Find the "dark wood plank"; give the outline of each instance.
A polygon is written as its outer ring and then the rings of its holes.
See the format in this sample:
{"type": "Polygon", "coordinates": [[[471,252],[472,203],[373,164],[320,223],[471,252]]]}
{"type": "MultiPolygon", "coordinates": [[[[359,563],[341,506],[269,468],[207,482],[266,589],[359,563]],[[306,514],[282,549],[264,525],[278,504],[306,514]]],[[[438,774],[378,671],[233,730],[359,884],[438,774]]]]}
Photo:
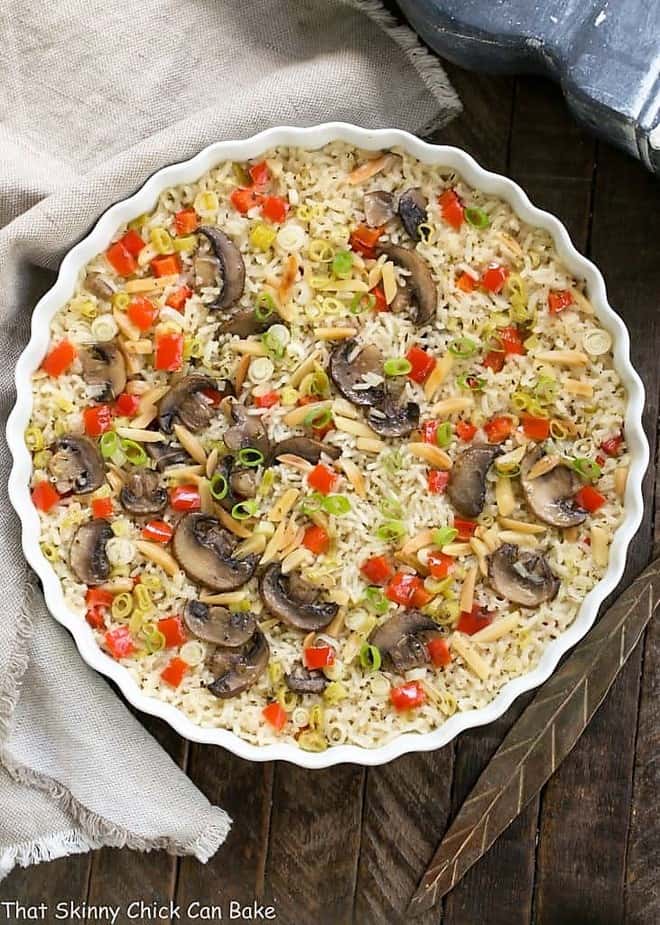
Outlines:
{"type": "MultiPolygon", "coordinates": [[[[45,902],[51,909],[44,921],[51,923],[55,921],[54,915],[56,903],[79,905],[85,902],[88,886],[91,863],[91,854],[66,857],[33,867],[23,868],[15,868],[0,884],[0,902],[20,902],[23,907],[37,906],[45,902]]],[[[6,921],[18,921],[17,917],[6,921]]]]}
{"type": "MultiPolygon", "coordinates": [[[[623,917],[627,835],[629,823],[642,650],[641,645],[625,668],[604,705],[573,752],[547,787],[542,807],[536,893],[536,922],[540,925],[577,920],[587,923],[621,922],[623,917]]],[[[652,177],[637,163],[605,145],[599,146],[591,247],[592,255],[606,277],[611,302],[624,318],[631,332],[633,360],[647,387],[646,427],[655,459],[655,432],[658,409],[658,384],[656,300],[660,277],[654,216],[658,207],[658,190],[652,177]]],[[[625,581],[640,571],[649,558],[652,545],[651,521],[654,479],[652,466],[643,484],[647,510],[642,528],[631,547],[625,581]]]]}

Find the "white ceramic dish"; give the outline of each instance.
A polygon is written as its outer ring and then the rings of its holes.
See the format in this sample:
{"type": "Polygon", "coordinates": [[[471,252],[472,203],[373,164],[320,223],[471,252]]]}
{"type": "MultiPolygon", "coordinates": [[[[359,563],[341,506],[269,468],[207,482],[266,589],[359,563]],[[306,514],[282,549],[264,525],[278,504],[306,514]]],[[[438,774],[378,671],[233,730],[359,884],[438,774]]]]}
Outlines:
{"type": "Polygon", "coordinates": [[[643,510],[641,484],[650,454],[641,421],[644,404],[644,388],[630,361],[628,329],[608,304],[604,282],[599,270],[575,249],[564,226],[554,216],[533,206],[521,188],[507,178],[484,170],[467,153],[453,147],[430,145],[401,130],[367,130],[343,123],[329,123],[309,128],[275,127],[246,140],[214,143],[188,161],[168,166],[154,174],[137,193],[107,210],[90,233],[64,257],[55,286],[38,302],[33,314],[31,340],[18,361],[15,377],[18,399],[7,424],[7,437],[14,461],[9,483],[9,497],[21,520],[23,552],[43,583],[46,602],[53,616],[72,633],[84,661],[114,681],[129,701],[143,712],[161,717],[183,736],[194,741],[221,745],[243,758],[260,761],[285,760],[304,767],[321,768],[347,762],[365,765],[379,765],[406,753],[440,748],[466,729],[491,722],[501,716],[518,695],[541,684],[550,676],[564,653],[577,643],[592,626],[601,603],[616,585],[623,573],[628,546],[640,523],[643,510]],[[39,548],[39,520],[28,490],[32,460],[22,437],[31,413],[31,374],[41,363],[49,342],[49,324],[54,314],[72,294],[79,269],[108,245],[118,226],[153,208],[163,188],[193,181],[222,160],[242,161],[255,158],[271,146],[288,145],[316,149],[334,140],[342,140],[368,150],[399,146],[424,162],[452,167],[474,186],[506,200],[525,221],[550,231],[560,256],[574,275],[586,281],[589,296],[603,325],[613,335],[615,363],[628,395],[624,426],[632,461],[625,496],[625,516],[612,541],[609,570],[584,600],[572,625],[547,647],[535,671],[509,681],[485,708],[454,715],[436,730],[423,734],[405,733],[383,746],[371,750],[352,745],[335,746],[321,753],[307,752],[285,743],[256,747],[227,730],[198,727],[175,707],[142,693],[126,669],[100,650],[88,625],[67,608],[59,580],[39,548]]]}

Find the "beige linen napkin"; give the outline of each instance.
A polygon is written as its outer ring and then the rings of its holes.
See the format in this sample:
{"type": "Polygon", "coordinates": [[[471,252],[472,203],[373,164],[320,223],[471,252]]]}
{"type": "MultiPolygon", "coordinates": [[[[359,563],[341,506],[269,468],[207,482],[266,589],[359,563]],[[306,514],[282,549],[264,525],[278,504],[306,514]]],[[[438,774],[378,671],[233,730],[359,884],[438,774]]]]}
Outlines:
{"type": "MultiPolygon", "coordinates": [[[[378,3],[334,0],[140,0],[57,0],[2,0],[0,16],[0,375],[3,420],[13,401],[12,370],[26,341],[34,302],[50,284],[62,256],[110,204],[134,191],[156,168],[190,156],[215,140],[243,137],[274,124],[312,124],[328,120],[353,121],[371,127],[392,125],[419,132],[441,125],[461,108],[438,63],[419,46],[409,30],[396,26],[378,3]]],[[[17,520],[5,495],[10,453],[1,441],[0,562],[3,604],[0,620],[0,878],[14,867],[111,844],[192,854],[204,861],[222,844],[230,825],[226,813],[210,804],[132,716],[102,678],[83,665],[68,634],[46,612],[41,594],[20,553],[17,520]]]]}

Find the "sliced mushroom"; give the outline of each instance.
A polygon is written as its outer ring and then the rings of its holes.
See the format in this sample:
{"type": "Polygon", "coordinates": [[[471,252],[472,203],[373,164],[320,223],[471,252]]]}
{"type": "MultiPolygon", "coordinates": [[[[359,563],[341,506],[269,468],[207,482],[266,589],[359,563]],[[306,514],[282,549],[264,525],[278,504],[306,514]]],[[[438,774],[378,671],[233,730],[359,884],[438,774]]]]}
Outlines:
{"type": "Polygon", "coordinates": [[[224,333],[233,334],[243,338],[266,331],[271,325],[283,322],[281,317],[275,310],[265,318],[258,317],[253,306],[239,306],[222,322],[219,330],[224,333]]]}
{"type": "Polygon", "coordinates": [[[213,255],[217,260],[220,279],[215,280],[213,285],[219,285],[220,289],[218,297],[210,304],[209,308],[217,310],[230,308],[240,298],[243,293],[245,281],[245,265],[241,254],[238,248],[228,236],[218,228],[207,226],[200,226],[197,231],[208,240],[213,255]]]}
{"type": "Polygon", "coordinates": [[[276,562],[268,566],[260,578],[260,593],[264,605],[271,614],[289,625],[309,632],[321,629],[329,624],[338,611],[338,604],[331,602],[321,602],[317,601],[318,591],[294,573],[286,576],[282,573],[280,564],[276,562]]]}
{"type": "Polygon", "coordinates": [[[265,460],[268,456],[270,451],[270,442],[262,421],[260,417],[248,413],[244,405],[236,401],[232,401],[230,405],[230,414],[232,425],[224,432],[224,441],[228,449],[233,452],[248,448],[256,449],[263,454],[265,460]]]}
{"type": "Polygon", "coordinates": [[[476,444],[467,448],[458,456],[451,470],[447,491],[448,498],[456,511],[464,517],[475,518],[482,512],[484,506],[486,494],[486,479],[487,473],[494,459],[503,452],[498,445],[482,444],[476,444]]]}
{"type": "Polygon", "coordinates": [[[516,545],[507,543],[502,545],[488,557],[488,573],[490,582],[495,591],[512,602],[525,607],[538,607],[541,603],[553,600],[558,593],[560,582],[543,556],[533,551],[523,551],[516,545]]]}
{"type": "Polygon", "coordinates": [[[384,190],[374,190],[369,192],[365,193],[363,202],[366,221],[367,225],[373,227],[382,226],[392,219],[396,213],[394,205],[394,197],[392,193],[384,190]]]}
{"type": "Polygon", "coordinates": [[[114,535],[111,526],[105,519],[94,519],[79,526],[73,538],[69,555],[69,563],[72,570],[79,581],[89,586],[95,586],[103,583],[110,577],[111,567],[106,551],[106,544],[114,535]]]}
{"type": "Polygon", "coordinates": [[[420,415],[420,408],[415,402],[409,402],[400,405],[387,397],[380,407],[371,407],[367,413],[367,421],[370,427],[380,436],[387,438],[405,437],[418,427],[420,415]]]}
{"type": "Polygon", "coordinates": [[[427,221],[427,201],[419,188],[410,188],[401,194],[398,205],[398,212],[402,222],[407,232],[414,241],[419,240],[419,226],[427,221]]]}
{"type": "Polygon", "coordinates": [[[192,634],[203,640],[217,645],[234,648],[244,645],[254,633],[257,628],[256,616],[249,612],[233,612],[223,606],[209,606],[197,600],[187,602],[183,612],[184,622],[192,634]]]}
{"type": "Polygon", "coordinates": [[[175,557],[189,578],[211,589],[221,592],[235,590],[247,582],[255,572],[258,561],[258,555],[251,555],[241,559],[234,558],[233,553],[237,543],[236,538],[229,531],[225,529],[217,518],[200,513],[188,513],[183,516],[176,527],[172,542],[172,549],[175,557]]]}
{"type": "Polygon", "coordinates": [[[145,443],[144,448],[148,454],[156,463],[156,468],[161,472],[172,466],[183,466],[192,464],[193,460],[186,451],[182,447],[164,443],[145,443]]]}
{"type": "Polygon", "coordinates": [[[374,373],[382,376],[383,366],[383,358],[379,349],[371,345],[362,346],[354,338],[343,342],[334,348],[330,356],[329,367],[330,376],[343,397],[359,406],[381,405],[385,398],[385,388],[383,384],[373,385],[366,385],[364,381],[365,374],[374,373]]]}
{"type": "Polygon", "coordinates": [[[407,283],[412,291],[415,303],[412,307],[412,320],[417,325],[427,324],[432,318],[436,310],[437,302],[437,290],[428,264],[415,250],[398,245],[387,243],[379,246],[378,250],[379,254],[384,254],[410,273],[407,283]]]}
{"type": "Polygon", "coordinates": [[[115,340],[104,343],[95,343],[79,348],[79,353],[82,365],[82,375],[86,382],[93,387],[94,397],[100,400],[114,400],[125,388],[127,377],[125,359],[115,340]]]}
{"type": "Polygon", "coordinates": [[[211,669],[218,677],[208,685],[208,690],[217,697],[224,699],[236,696],[248,689],[261,677],[268,665],[270,650],[265,636],[258,628],[247,642],[239,648],[218,648],[211,659],[211,669]]]}
{"type": "Polygon", "coordinates": [[[242,499],[253,498],[256,496],[259,484],[260,478],[256,470],[252,468],[239,468],[232,471],[229,482],[232,493],[242,499]]]}
{"type": "Polygon", "coordinates": [[[101,456],[95,443],[89,437],[68,434],[58,438],[51,447],[52,455],[48,462],[48,469],[54,480],[55,486],[60,494],[72,492],[79,494],[95,491],[103,484],[105,477],[105,467],[101,456]]]}
{"type": "Polygon", "coordinates": [[[85,277],[84,284],[85,288],[91,293],[102,300],[106,301],[110,301],[117,290],[116,284],[107,276],[96,273],[90,273],[85,277]]]}
{"type": "Polygon", "coordinates": [[[574,471],[561,462],[549,471],[533,478],[529,478],[530,471],[544,456],[542,448],[537,446],[527,452],[522,461],[520,481],[527,504],[534,515],[540,520],[550,525],[560,528],[567,528],[581,524],[586,519],[586,512],[578,506],[573,497],[581,485],[580,479],[574,471]]]}
{"type": "Polygon", "coordinates": [[[308,693],[319,694],[323,692],[328,683],[326,677],[320,672],[311,672],[302,665],[294,667],[291,672],[284,674],[284,679],[287,686],[292,692],[302,694],[308,693]]]}
{"type": "Polygon", "coordinates": [[[438,635],[438,625],[417,610],[407,610],[396,614],[371,634],[369,642],[378,648],[382,656],[386,657],[396,671],[401,672],[428,664],[431,658],[426,643],[433,637],[438,635]]]}
{"type": "Polygon", "coordinates": [[[333,460],[338,459],[342,451],[336,446],[304,436],[295,436],[280,441],[272,448],[270,460],[271,464],[277,464],[279,456],[288,455],[294,455],[302,458],[313,464],[317,464],[324,453],[333,460]]]}
{"type": "Polygon", "coordinates": [[[180,421],[189,431],[197,432],[208,425],[214,413],[214,403],[203,394],[207,389],[216,392],[222,397],[233,394],[233,388],[228,380],[217,380],[209,376],[189,375],[176,382],[160,401],[158,405],[158,417],[160,429],[167,434],[171,434],[175,423],[180,421]]]}
{"type": "Polygon", "coordinates": [[[121,490],[119,497],[120,502],[125,510],[135,515],[155,514],[161,512],[166,507],[168,500],[167,491],[160,484],[160,478],[158,472],[144,468],[136,468],[128,477],[121,490]]]}

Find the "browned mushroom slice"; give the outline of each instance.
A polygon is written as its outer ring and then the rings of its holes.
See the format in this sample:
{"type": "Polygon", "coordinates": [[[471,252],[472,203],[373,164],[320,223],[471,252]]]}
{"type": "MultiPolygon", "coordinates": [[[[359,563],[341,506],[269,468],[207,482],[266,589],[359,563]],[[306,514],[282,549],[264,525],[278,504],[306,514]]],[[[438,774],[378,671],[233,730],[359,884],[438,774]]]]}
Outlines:
{"type": "Polygon", "coordinates": [[[329,369],[330,375],[337,388],[344,398],[359,406],[381,405],[385,398],[385,388],[383,384],[369,385],[363,380],[366,374],[373,373],[383,376],[383,358],[379,349],[371,345],[362,346],[354,338],[341,343],[334,348],[330,356],[329,369]]]}
{"type": "Polygon", "coordinates": [[[79,526],[73,538],[69,555],[69,563],[72,571],[79,581],[89,586],[95,586],[103,583],[110,577],[111,567],[106,551],[106,544],[114,535],[111,526],[106,520],[94,519],[79,526]]]}
{"type": "Polygon", "coordinates": [[[103,461],[95,443],[89,437],[68,434],[58,438],[51,447],[52,454],[48,462],[48,470],[53,478],[57,491],[61,494],[72,492],[79,494],[95,491],[103,484],[105,477],[105,469],[103,461]]]}
{"type": "Polygon", "coordinates": [[[503,452],[498,445],[482,444],[476,444],[469,447],[458,456],[451,470],[447,491],[448,498],[456,511],[464,517],[475,518],[482,512],[484,506],[486,494],[486,479],[487,473],[494,459],[503,452]]]}
{"type": "Polygon", "coordinates": [[[98,298],[105,301],[110,301],[117,290],[117,286],[112,279],[104,275],[97,273],[89,273],[85,278],[84,285],[87,290],[98,298]]]}
{"type": "Polygon", "coordinates": [[[335,602],[318,602],[318,591],[296,574],[284,575],[279,563],[271,563],[262,574],[259,587],[262,601],[268,612],[288,625],[307,631],[318,630],[328,625],[337,613],[339,607],[335,602]]]}
{"type": "Polygon", "coordinates": [[[538,607],[541,603],[553,600],[558,593],[560,582],[543,556],[533,551],[523,551],[516,545],[507,543],[502,545],[488,557],[488,574],[491,585],[498,594],[512,602],[525,607],[538,607]]]}
{"type": "Polygon", "coordinates": [[[269,646],[265,636],[258,628],[247,642],[239,648],[218,648],[211,659],[211,670],[218,677],[208,685],[208,690],[217,697],[225,699],[238,695],[251,687],[261,676],[267,668],[270,654],[269,646]]]}
{"type": "Polygon", "coordinates": [[[192,634],[205,641],[219,645],[234,648],[244,645],[254,633],[257,627],[256,617],[251,612],[233,612],[223,606],[210,606],[196,600],[187,602],[183,612],[184,622],[192,634]]]}
{"type": "Polygon", "coordinates": [[[404,404],[397,404],[387,397],[379,407],[371,407],[367,413],[367,421],[370,427],[380,436],[388,438],[406,437],[419,425],[420,407],[415,402],[408,402],[404,404]]]}
{"type": "Polygon", "coordinates": [[[279,456],[288,455],[295,455],[313,464],[317,464],[323,454],[334,460],[338,459],[342,451],[336,446],[311,438],[303,436],[295,436],[280,441],[273,447],[270,460],[272,464],[277,464],[279,456]]]}
{"type": "Polygon", "coordinates": [[[119,499],[124,509],[130,513],[137,515],[155,514],[161,512],[166,507],[168,500],[167,491],[160,484],[159,474],[154,470],[143,468],[136,468],[128,477],[120,492],[119,499]]]}
{"type": "Polygon", "coordinates": [[[227,309],[234,305],[243,293],[245,281],[245,265],[239,249],[227,235],[219,229],[209,226],[200,226],[197,231],[206,238],[210,246],[211,252],[217,263],[216,279],[213,284],[219,286],[220,290],[218,297],[208,306],[214,310],[227,309]]]}
{"type": "Polygon", "coordinates": [[[233,452],[237,452],[243,449],[251,448],[259,451],[266,460],[270,451],[270,442],[262,421],[259,416],[249,414],[244,405],[236,401],[232,401],[230,405],[230,416],[232,423],[224,433],[224,441],[228,449],[233,452]]]}
{"type": "Polygon", "coordinates": [[[437,624],[417,610],[406,610],[396,614],[378,628],[371,635],[369,642],[378,648],[382,656],[400,673],[417,667],[422,667],[430,662],[430,656],[427,644],[430,639],[439,635],[437,624]]]}
{"type": "Polygon", "coordinates": [[[251,555],[242,559],[234,558],[233,554],[237,543],[236,538],[213,516],[193,512],[184,515],[178,523],[172,541],[172,549],[175,557],[189,578],[209,588],[220,592],[235,590],[247,582],[255,572],[258,561],[258,555],[251,555]]]}
{"type": "Polygon", "coordinates": [[[184,425],[187,429],[196,432],[207,426],[214,414],[214,402],[204,393],[210,391],[221,397],[233,394],[233,388],[229,380],[217,380],[209,376],[191,375],[183,378],[174,384],[158,404],[158,417],[160,429],[167,434],[171,434],[177,421],[184,425]]]}
{"type": "Polygon", "coordinates": [[[582,484],[575,471],[560,463],[544,473],[535,477],[529,478],[533,468],[544,456],[543,448],[537,446],[527,452],[522,460],[520,481],[527,504],[534,515],[540,520],[550,525],[560,528],[567,528],[581,524],[586,519],[586,512],[578,506],[573,497],[582,484]]]}
{"type": "Polygon", "coordinates": [[[324,691],[328,683],[327,678],[319,671],[310,671],[301,665],[294,667],[289,673],[284,674],[284,679],[287,686],[292,692],[302,694],[308,693],[319,694],[324,691]]]}
{"type": "Polygon", "coordinates": [[[156,464],[156,468],[161,472],[172,466],[183,466],[192,464],[193,460],[183,447],[164,443],[148,443],[143,445],[147,453],[156,464]]]}
{"type": "Polygon", "coordinates": [[[396,213],[394,205],[394,197],[392,193],[384,190],[374,190],[369,192],[365,193],[363,202],[366,221],[367,225],[374,227],[382,226],[392,219],[396,213]]]}
{"type": "Polygon", "coordinates": [[[79,348],[79,354],[81,361],[83,378],[91,386],[95,398],[99,400],[113,400],[124,390],[127,378],[125,359],[115,341],[91,344],[79,348]]]}
{"type": "Polygon", "coordinates": [[[402,222],[407,232],[414,241],[419,240],[419,226],[427,222],[427,201],[419,188],[410,188],[401,194],[398,205],[398,212],[402,222]]]}
{"type": "Polygon", "coordinates": [[[412,308],[412,320],[417,325],[423,325],[429,322],[435,314],[437,303],[437,289],[428,264],[415,250],[394,244],[386,243],[379,246],[378,253],[384,254],[410,273],[407,283],[414,297],[414,304],[412,308]]]}

